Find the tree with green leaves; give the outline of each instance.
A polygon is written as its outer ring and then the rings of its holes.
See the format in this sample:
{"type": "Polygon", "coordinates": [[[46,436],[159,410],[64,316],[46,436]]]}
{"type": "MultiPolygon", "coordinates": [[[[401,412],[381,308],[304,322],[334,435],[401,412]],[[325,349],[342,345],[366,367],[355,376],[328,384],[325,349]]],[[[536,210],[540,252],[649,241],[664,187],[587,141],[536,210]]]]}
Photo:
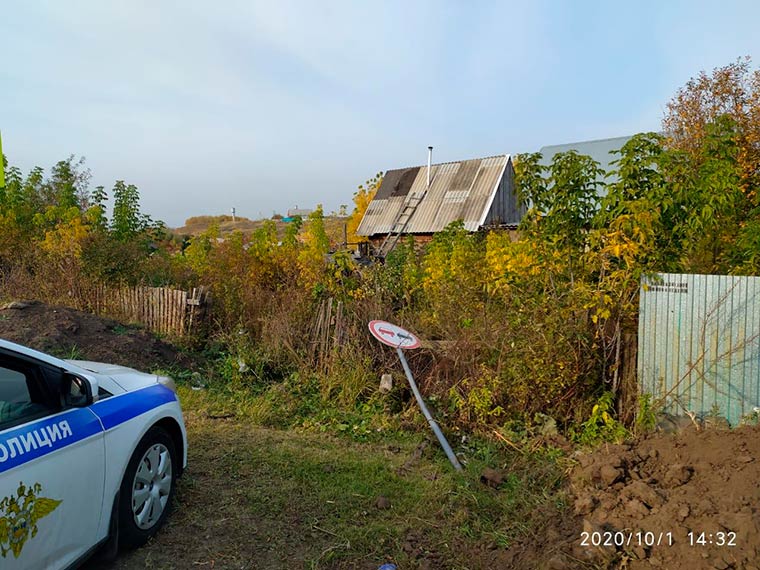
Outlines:
{"type": "Polygon", "coordinates": [[[115,238],[120,241],[128,241],[134,238],[147,229],[149,225],[149,219],[140,213],[139,198],[139,192],[136,186],[131,184],[127,185],[122,179],[115,183],[113,190],[114,204],[111,225],[111,231],[115,238]]]}
{"type": "Polygon", "coordinates": [[[108,221],[106,211],[105,203],[107,199],[107,193],[103,186],[97,186],[90,196],[89,206],[86,212],[86,217],[90,226],[95,230],[101,232],[106,232],[108,225],[108,221]]]}
{"type": "Polygon", "coordinates": [[[738,233],[751,210],[747,197],[741,190],[741,166],[738,159],[739,151],[735,121],[727,114],[706,125],[704,139],[695,156],[681,149],[672,149],[662,154],[661,166],[670,191],[667,199],[663,200],[662,207],[666,215],[680,254],[680,270],[693,273],[730,273],[735,264],[738,233]]]}
{"type": "Polygon", "coordinates": [[[556,246],[575,251],[582,251],[587,241],[587,235],[598,207],[598,194],[605,174],[597,162],[588,156],[581,155],[574,150],[554,155],[548,168],[541,164],[541,154],[519,155],[515,165],[515,180],[517,192],[530,206],[521,230],[539,235],[556,246]]]}
{"type": "Polygon", "coordinates": [[[82,157],[77,161],[73,155],[65,160],[59,161],[51,170],[51,175],[41,187],[41,197],[44,205],[61,208],[62,211],[73,207],[83,209],[87,206],[88,198],[88,188],[91,177],[90,171],[84,165],[86,160],[82,157]]]}

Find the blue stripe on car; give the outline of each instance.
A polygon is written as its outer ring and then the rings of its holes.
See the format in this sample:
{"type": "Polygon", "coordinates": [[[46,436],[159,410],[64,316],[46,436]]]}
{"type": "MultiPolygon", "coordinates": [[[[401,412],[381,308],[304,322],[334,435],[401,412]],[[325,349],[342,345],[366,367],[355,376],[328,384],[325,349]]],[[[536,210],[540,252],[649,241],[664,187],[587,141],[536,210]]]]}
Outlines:
{"type": "Polygon", "coordinates": [[[79,408],[14,429],[9,430],[0,435],[0,473],[21,465],[102,432],[101,423],[91,411],[85,408],[79,408]],[[21,437],[34,437],[35,447],[27,450],[21,443],[21,437]],[[40,440],[35,436],[39,434],[46,436],[48,444],[40,444],[40,440]],[[61,428],[61,422],[65,422],[70,429],[71,435],[66,434],[66,430],[61,428]],[[59,436],[53,442],[51,435],[53,431],[59,436]]]}
{"type": "Polygon", "coordinates": [[[154,408],[176,400],[176,395],[172,390],[160,384],[156,384],[147,388],[108,398],[93,404],[90,408],[102,421],[104,429],[108,430],[154,408]]]}
{"type": "Polygon", "coordinates": [[[124,394],[110,397],[85,408],[77,408],[12,429],[0,434],[0,473],[31,461],[113,428],[155,408],[178,399],[173,391],[163,385],[157,384],[152,386],[124,394]]]}

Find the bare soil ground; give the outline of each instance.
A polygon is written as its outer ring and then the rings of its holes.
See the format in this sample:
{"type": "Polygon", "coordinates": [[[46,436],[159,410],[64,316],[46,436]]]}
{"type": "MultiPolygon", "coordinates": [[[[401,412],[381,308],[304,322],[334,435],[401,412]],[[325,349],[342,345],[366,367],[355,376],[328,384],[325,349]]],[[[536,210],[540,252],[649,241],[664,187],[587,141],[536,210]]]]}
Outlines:
{"type": "Polygon", "coordinates": [[[53,306],[33,301],[18,301],[10,304],[25,308],[7,308],[0,310],[0,338],[21,344],[66,359],[80,359],[112,363],[130,367],[143,371],[152,371],[157,369],[170,370],[174,368],[193,369],[198,368],[198,361],[187,353],[139,328],[65,307],[53,306]]]}
{"type": "Polygon", "coordinates": [[[606,446],[592,453],[579,456],[579,461],[570,478],[574,502],[573,524],[547,530],[543,541],[554,544],[557,551],[552,560],[553,568],[572,568],[583,563],[640,570],[652,568],[677,568],[756,569],[760,566],[760,430],[756,426],[730,430],[689,428],[677,435],[656,434],[626,445],[606,446]],[[583,531],[610,539],[611,546],[582,546],[580,542],[583,531]]]}
{"type": "MultiPolygon", "coordinates": [[[[501,520],[499,511],[520,500],[528,479],[539,472],[527,471],[519,459],[499,465],[506,482],[497,490],[484,487],[472,471],[460,478],[454,476],[432,446],[421,452],[416,442],[357,443],[317,433],[301,433],[258,428],[238,417],[215,413],[207,392],[180,387],[190,440],[190,466],[179,485],[177,507],[165,529],[149,544],[110,563],[89,562],[85,570],[188,569],[375,569],[383,562],[394,562],[402,569],[453,570],[603,568],[702,568],[758,570],[760,561],[760,428],[685,430],[678,435],[654,434],[626,444],[604,446],[591,452],[572,452],[565,484],[548,494],[524,520],[501,520]],[[473,524],[490,516],[499,528],[524,529],[505,541],[484,540],[473,524]],[[595,546],[598,540],[612,542],[611,546],[595,546]],[[569,508],[554,506],[565,501],[569,508]]],[[[0,337],[63,356],[114,362],[146,370],[172,367],[197,368],[202,362],[141,330],[65,308],[34,304],[22,310],[0,310],[0,337]]]]}

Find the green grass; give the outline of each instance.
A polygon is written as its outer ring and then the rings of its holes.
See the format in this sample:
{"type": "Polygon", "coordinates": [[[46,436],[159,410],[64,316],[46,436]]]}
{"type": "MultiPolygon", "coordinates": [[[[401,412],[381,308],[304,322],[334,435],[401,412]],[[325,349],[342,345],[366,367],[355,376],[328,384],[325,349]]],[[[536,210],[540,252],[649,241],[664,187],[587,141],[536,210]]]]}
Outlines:
{"type": "Polygon", "coordinates": [[[322,432],[310,424],[297,430],[267,429],[254,425],[256,397],[232,398],[222,390],[195,390],[181,384],[179,393],[187,420],[190,443],[190,467],[182,483],[179,508],[168,531],[159,536],[160,550],[142,549],[136,556],[149,556],[156,568],[176,568],[211,560],[223,567],[235,567],[238,561],[256,559],[260,568],[372,568],[390,560],[403,568],[420,568],[426,559],[430,568],[484,569],[494,566],[493,557],[537,529],[546,518],[563,510],[563,494],[558,491],[563,475],[563,459],[555,452],[517,453],[488,442],[470,441],[462,457],[466,465],[464,473],[455,472],[434,440],[405,472],[398,472],[428,433],[387,430],[365,442],[339,431],[322,432]],[[481,484],[479,476],[485,466],[505,469],[506,478],[499,491],[481,484]],[[390,509],[378,509],[375,501],[382,495],[390,501],[390,509]],[[195,544],[191,536],[215,536],[211,543],[195,544]]]}
{"type": "Polygon", "coordinates": [[[144,327],[136,323],[132,323],[127,325],[123,324],[116,324],[110,329],[114,334],[119,335],[126,335],[137,330],[143,329],[144,327]]]}
{"type": "Polygon", "coordinates": [[[62,347],[49,349],[48,352],[52,355],[63,360],[84,360],[85,358],[83,353],[81,349],[75,344],[67,348],[62,347]]]}

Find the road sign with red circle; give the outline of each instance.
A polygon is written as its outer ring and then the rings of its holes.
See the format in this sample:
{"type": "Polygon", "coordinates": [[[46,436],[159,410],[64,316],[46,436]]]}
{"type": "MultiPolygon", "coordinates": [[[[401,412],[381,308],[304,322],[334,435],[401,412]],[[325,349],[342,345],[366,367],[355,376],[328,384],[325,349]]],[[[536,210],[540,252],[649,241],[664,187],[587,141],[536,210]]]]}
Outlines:
{"type": "Polygon", "coordinates": [[[420,347],[420,341],[415,335],[402,328],[387,322],[378,320],[374,320],[369,323],[369,329],[371,333],[376,339],[385,344],[394,348],[413,349],[420,347]]]}

